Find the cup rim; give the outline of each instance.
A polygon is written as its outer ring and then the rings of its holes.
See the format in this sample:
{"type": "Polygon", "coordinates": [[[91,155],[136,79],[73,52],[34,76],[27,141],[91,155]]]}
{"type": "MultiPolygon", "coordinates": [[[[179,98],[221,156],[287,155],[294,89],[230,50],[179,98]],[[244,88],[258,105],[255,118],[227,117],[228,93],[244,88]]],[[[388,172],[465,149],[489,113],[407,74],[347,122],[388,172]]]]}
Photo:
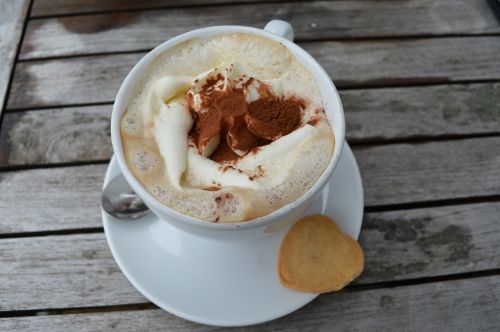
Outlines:
{"type": "Polygon", "coordinates": [[[111,119],[111,137],[113,150],[122,174],[133,189],[153,211],[157,210],[177,221],[189,224],[195,227],[213,230],[237,230],[250,229],[268,225],[275,221],[279,220],[300,206],[311,197],[321,190],[330,178],[338,163],[343,149],[345,138],[345,120],[343,108],[339,94],[331,78],[318,62],[306,51],[292,41],[262,29],[235,25],[222,25],[196,29],[176,36],[162,43],[149,52],[137,62],[128,74],[121,85],[114,102],[111,119]],[[323,172],[313,185],[297,199],[263,216],[249,220],[227,223],[217,223],[186,215],[162,203],[145,188],[129,169],[124,156],[120,128],[120,121],[128,102],[127,95],[133,87],[138,73],[160,54],[177,45],[190,39],[199,38],[204,38],[231,33],[248,33],[260,36],[282,44],[294,55],[298,54],[309,61],[306,65],[303,60],[299,62],[309,70],[318,74],[324,78],[329,90],[334,94],[337,110],[340,120],[340,132],[334,132],[335,140],[335,145],[338,145],[338,150],[334,150],[329,163],[323,172]]]}

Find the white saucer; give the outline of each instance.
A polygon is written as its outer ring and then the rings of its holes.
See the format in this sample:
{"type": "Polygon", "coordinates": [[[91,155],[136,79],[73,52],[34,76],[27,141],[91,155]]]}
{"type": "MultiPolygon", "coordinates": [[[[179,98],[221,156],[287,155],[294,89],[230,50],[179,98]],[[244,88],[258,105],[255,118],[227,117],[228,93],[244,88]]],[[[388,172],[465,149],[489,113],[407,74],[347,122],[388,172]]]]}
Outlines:
{"type": "MultiPolygon", "coordinates": [[[[138,221],[126,221],[114,219],[102,213],[104,227],[107,240],[114,258],[129,281],[149,300],[168,312],[188,320],[210,325],[225,326],[238,326],[262,323],[285,315],[296,310],[313,300],[318,294],[296,292],[280,286],[277,274],[277,252],[287,228],[261,239],[243,242],[217,242],[196,237],[181,231],[152,215],[138,221]]],[[[345,144],[342,155],[332,178],[306,214],[325,214],[337,221],[342,230],[357,239],[360,231],[363,213],[363,190],[359,170],[349,145],[345,144]]],[[[118,165],[113,157],[108,168],[104,182],[105,185],[120,172],[118,165]]]]}

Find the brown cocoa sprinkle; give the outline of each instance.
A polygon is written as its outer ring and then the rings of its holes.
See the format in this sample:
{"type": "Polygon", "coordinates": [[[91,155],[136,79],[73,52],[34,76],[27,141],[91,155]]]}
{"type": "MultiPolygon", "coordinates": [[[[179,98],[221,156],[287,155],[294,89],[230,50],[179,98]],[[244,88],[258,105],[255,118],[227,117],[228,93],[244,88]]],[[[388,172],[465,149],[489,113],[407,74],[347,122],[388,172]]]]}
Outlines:
{"type": "Polygon", "coordinates": [[[235,154],[228,145],[225,139],[221,139],[221,141],[218,147],[217,148],[210,157],[211,161],[212,160],[220,163],[233,162],[240,158],[239,157],[236,153],[235,154]]]}
{"type": "MultiPolygon", "coordinates": [[[[209,144],[210,140],[220,134],[221,128],[221,117],[220,113],[216,110],[210,110],[210,111],[200,114],[197,119],[196,124],[196,129],[198,136],[197,143],[198,149],[202,152],[205,147],[209,144]]],[[[194,137],[197,135],[193,135],[193,139],[194,137]]]]}
{"type": "Polygon", "coordinates": [[[250,151],[250,152],[254,154],[257,154],[261,149],[260,147],[256,147],[254,148],[250,151]]]}
{"type": "Polygon", "coordinates": [[[265,172],[264,168],[260,165],[259,164],[253,173],[253,174],[248,177],[250,181],[253,181],[258,178],[264,176],[265,172]]]}
{"type": "Polygon", "coordinates": [[[254,135],[265,139],[274,140],[291,132],[300,124],[301,116],[301,105],[299,101],[285,100],[274,97],[270,97],[268,98],[263,98],[250,103],[246,117],[248,128],[254,135]]]}
{"type": "Polygon", "coordinates": [[[245,114],[247,110],[247,107],[244,95],[242,91],[219,91],[213,93],[210,97],[211,102],[213,106],[217,108],[223,117],[230,116],[239,116],[245,114]]]}
{"type": "Polygon", "coordinates": [[[243,85],[245,88],[249,86],[253,83],[254,79],[253,77],[250,77],[243,85]]]}
{"type": "Polygon", "coordinates": [[[315,126],[319,121],[319,119],[317,118],[313,118],[308,122],[306,122],[310,125],[315,126]]]}
{"type": "Polygon", "coordinates": [[[222,74],[220,73],[214,78],[208,78],[205,83],[201,88],[202,92],[205,92],[211,88],[212,88],[219,82],[224,80],[224,78],[222,74]]]}
{"type": "Polygon", "coordinates": [[[203,190],[208,191],[217,191],[221,189],[219,186],[211,186],[209,187],[203,188],[203,190]]]}
{"type": "Polygon", "coordinates": [[[248,129],[243,115],[237,117],[233,117],[232,125],[229,130],[227,136],[227,142],[232,151],[239,150],[245,153],[251,149],[258,146],[260,142],[260,139],[251,133],[248,129]]]}
{"type": "MultiPolygon", "coordinates": [[[[223,74],[207,79],[200,92],[201,106],[202,111],[198,110],[199,113],[191,112],[195,124],[189,135],[201,153],[214,137],[219,136],[219,145],[209,158],[222,164],[232,164],[249,152],[258,153],[259,147],[269,144],[274,140],[289,133],[294,130],[300,125],[302,101],[292,98],[288,99],[278,98],[272,94],[268,86],[251,77],[244,75],[238,79],[243,82],[243,86],[247,87],[256,81],[256,86],[261,98],[249,104],[245,101],[244,89],[233,89],[219,90],[224,81],[223,74]]],[[[192,90],[188,94],[188,100],[193,104],[192,90]]],[[[223,167],[222,172],[228,169],[223,167]]]]}

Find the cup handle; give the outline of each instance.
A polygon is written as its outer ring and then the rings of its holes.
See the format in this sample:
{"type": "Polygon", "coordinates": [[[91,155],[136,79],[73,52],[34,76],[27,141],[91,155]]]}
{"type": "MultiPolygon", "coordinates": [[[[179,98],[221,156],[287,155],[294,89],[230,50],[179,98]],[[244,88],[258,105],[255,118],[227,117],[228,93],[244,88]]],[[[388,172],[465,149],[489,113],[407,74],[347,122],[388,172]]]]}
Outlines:
{"type": "Polygon", "coordinates": [[[294,37],[294,33],[293,28],[290,23],[287,22],[282,20],[272,20],[268,22],[264,28],[265,31],[275,34],[291,41],[293,41],[294,37]]]}

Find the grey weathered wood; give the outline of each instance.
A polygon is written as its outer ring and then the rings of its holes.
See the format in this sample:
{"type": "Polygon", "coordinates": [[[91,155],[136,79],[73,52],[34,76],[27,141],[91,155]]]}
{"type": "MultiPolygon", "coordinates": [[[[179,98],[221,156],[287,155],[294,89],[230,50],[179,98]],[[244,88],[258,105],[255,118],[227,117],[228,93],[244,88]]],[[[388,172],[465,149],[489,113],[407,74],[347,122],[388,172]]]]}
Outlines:
{"type": "Polygon", "coordinates": [[[25,18],[27,13],[30,1],[28,0],[20,0],[16,1],[1,1],[0,4],[0,85],[0,115],[1,117],[8,85],[12,71],[16,54],[20,41],[25,18]]]}
{"type": "MultiPolygon", "coordinates": [[[[486,277],[384,289],[378,289],[360,292],[348,292],[322,295],[310,304],[292,314],[263,325],[233,329],[239,331],[378,331],[385,330],[412,331],[494,331],[498,329],[498,305],[500,289],[500,278],[494,277],[486,277]]],[[[43,330],[58,331],[78,330],[83,332],[116,330],[123,331],[136,331],[140,330],[155,331],[227,331],[223,328],[210,327],[189,322],[176,317],[159,309],[81,314],[21,317],[0,320],[0,329],[7,331],[43,330]]]]}
{"type": "MultiPolygon", "coordinates": [[[[440,38],[430,39],[375,41],[327,42],[306,43],[302,45],[324,66],[339,88],[370,86],[381,86],[419,83],[488,80],[500,79],[500,37],[461,37],[459,38],[440,38]]],[[[44,61],[20,62],[16,68],[12,86],[12,91],[7,104],[9,109],[101,102],[109,102],[113,100],[122,81],[133,66],[144,54],[140,53],[127,54],[104,55],[44,61]]]]}
{"type": "Polygon", "coordinates": [[[444,38],[378,41],[340,42],[319,42],[303,44],[304,48],[327,70],[337,86],[341,88],[367,86],[388,86],[402,84],[479,80],[500,79],[500,37],[464,37],[462,38],[444,38]]]}
{"type": "Polygon", "coordinates": [[[88,165],[90,166],[41,169],[0,173],[0,234],[26,232],[49,231],[57,230],[96,227],[102,227],[102,222],[100,217],[99,202],[103,179],[107,165],[88,165]]]}
{"type": "Polygon", "coordinates": [[[41,106],[76,104],[113,101],[123,80],[126,75],[144,54],[132,54],[97,56],[48,61],[42,61],[18,63],[14,76],[10,95],[7,104],[7,108],[31,108],[41,106]]]}
{"type": "MultiPolygon", "coordinates": [[[[493,137],[419,144],[394,144],[378,147],[356,148],[355,152],[363,176],[366,206],[371,206],[486,196],[500,194],[500,155],[498,155],[499,137],[493,137]]],[[[94,227],[99,225],[98,198],[106,165],[96,165],[62,168],[5,172],[0,173],[0,211],[3,216],[1,230],[6,233],[75,228],[94,227]],[[25,205],[27,197],[31,203],[30,207],[25,205]]]]}
{"type": "Polygon", "coordinates": [[[359,240],[364,249],[366,259],[365,264],[365,271],[359,280],[360,283],[376,282],[381,280],[410,279],[448,274],[467,272],[496,268],[500,268],[500,258],[496,258],[500,245],[496,239],[500,238],[500,203],[467,204],[466,205],[372,213],[365,214],[362,231],[359,240]]]}
{"type": "Polygon", "coordinates": [[[500,155],[497,150],[500,145],[500,137],[494,137],[414,144],[398,144],[374,147],[354,149],[363,177],[366,206],[420,202],[456,198],[467,198],[478,196],[500,195],[500,155]]]}
{"type": "Polygon", "coordinates": [[[112,154],[110,135],[110,126],[111,104],[102,106],[66,108],[49,110],[9,113],[5,114],[0,134],[0,165],[28,165],[80,161],[93,161],[109,159],[112,154]]]}
{"type": "MultiPolygon", "coordinates": [[[[481,84],[375,89],[342,91],[341,96],[346,114],[347,137],[350,142],[361,142],[375,140],[401,139],[419,137],[437,137],[445,135],[456,135],[500,133],[500,83],[486,83],[481,84]]],[[[110,157],[112,153],[109,135],[109,128],[111,105],[94,106],[17,112],[9,112],[5,114],[0,134],[0,166],[43,165],[52,163],[102,160],[110,157]]]]}
{"type": "MultiPolygon", "coordinates": [[[[4,239],[0,240],[0,250],[2,257],[2,264],[0,268],[1,291],[0,304],[0,310],[9,310],[43,308],[61,308],[87,306],[96,306],[140,302],[146,301],[129,283],[112,258],[106,243],[103,233],[91,234],[36,237],[4,239]]],[[[79,216],[84,217],[84,213],[80,211],[79,216]]]]}
{"type": "MultiPolygon", "coordinates": [[[[214,5],[214,4],[259,2],[267,0],[184,0],[180,2],[177,0],[157,0],[153,1],[131,0],[102,0],[98,1],[78,0],[35,0],[32,8],[30,17],[51,16],[58,15],[113,11],[145,9],[154,9],[168,7],[173,7],[199,5],[214,5]]],[[[273,0],[276,1],[287,1],[285,0],[273,0]]]]}
{"type": "Polygon", "coordinates": [[[423,87],[391,88],[341,91],[340,93],[346,116],[346,131],[347,139],[351,142],[408,138],[423,137],[431,137],[476,134],[500,133],[500,83],[488,83],[486,84],[452,85],[443,85],[423,87]]]}
{"type": "MultiPolygon", "coordinates": [[[[361,239],[361,244],[365,250],[366,268],[361,278],[355,282],[361,284],[428,276],[497,268],[500,263],[498,256],[498,205],[486,204],[469,208],[465,208],[418,212],[410,215],[409,220],[402,220],[396,214],[374,217],[366,222],[366,231],[361,239]],[[474,216],[474,223],[467,219],[474,216]],[[392,245],[397,249],[392,252],[392,245]]],[[[126,280],[111,257],[103,233],[92,234],[70,235],[6,239],[0,240],[0,252],[2,256],[0,279],[2,285],[1,310],[10,310],[79,307],[126,304],[146,301],[126,280]]]]}
{"type": "MultiPolygon", "coordinates": [[[[338,1],[250,4],[236,6],[183,8],[175,8],[151,11],[75,16],[34,20],[29,22],[21,53],[22,60],[34,58],[150,49],[168,39],[181,33],[200,27],[231,24],[263,27],[267,21],[276,18],[288,20],[294,27],[297,40],[363,37],[417,35],[500,33],[500,25],[484,0],[446,0],[437,2],[433,0],[389,1],[371,1],[338,1]]],[[[98,3],[106,7],[107,2],[98,3]]]]}

